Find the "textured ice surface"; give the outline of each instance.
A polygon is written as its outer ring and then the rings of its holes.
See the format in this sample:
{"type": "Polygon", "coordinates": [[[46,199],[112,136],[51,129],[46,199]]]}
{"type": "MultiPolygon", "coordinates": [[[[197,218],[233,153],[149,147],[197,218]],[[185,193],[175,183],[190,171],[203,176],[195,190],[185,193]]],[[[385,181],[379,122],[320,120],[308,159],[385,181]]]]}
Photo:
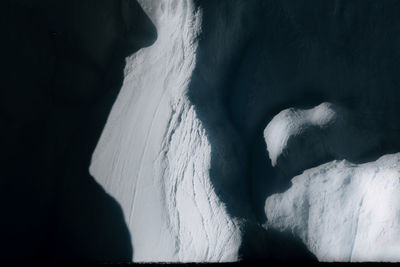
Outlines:
{"type": "Polygon", "coordinates": [[[196,61],[197,37],[200,30],[201,11],[194,8],[191,1],[165,1],[154,0],[139,2],[157,27],[158,39],[154,45],[140,51],[128,59],[123,87],[110,115],[106,126],[92,159],[91,172],[96,179],[121,205],[132,237],[134,261],[232,261],[237,259],[240,242],[240,237],[237,223],[227,215],[225,207],[217,197],[209,179],[210,145],[202,125],[193,106],[188,100],[186,93],[196,61]]]}
{"type": "Polygon", "coordinates": [[[284,231],[290,231],[302,239],[309,249],[322,261],[400,261],[400,154],[385,155],[375,162],[357,165],[346,161],[333,161],[311,169],[307,170],[302,174],[293,178],[291,188],[284,193],[273,195],[266,200],[265,209],[269,226],[284,231]]]}
{"type": "MultiPolygon", "coordinates": [[[[354,33],[358,27],[346,18],[348,13],[361,18],[360,23],[367,25],[377,8],[361,9],[339,3],[322,8],[322,2],[313,0],[313,5],[298,5],[291,1],[244,1],[224,0],[217,1],[139,0],[157,28],[158,36],[156,43],[128,58],[123,88],[114,106],[93,157],[91,172],[99,183],[121,204],[132,237],[134,261],[237,261],[245,239],[252,241],[251,249],[259,246],[261,254],[268,254],[273,243],[257,241],[263,238],[259,231],[246,231],[250,234],[246,239],[242,225],[236,218],[252,220],[253,225],[258,223],[251,212],[255,210],[263,216],[265,196],[275,189],[275,169],[265,157],[263,130],[268,121],[267,145],[275,167],[286,172],[287,179],[306,169],[317,166],[331,158],[338,159],[357,159],[379,144],[379,137],[373,129],[388,133],[389,126],[397,130],[397,116],[387,116],[382,110],[396,111],[398,104],[395,95],[384,81],[393,81],[385,76],[378,80],[371,80],[385,65],[385,73],[397,69],[397,65],[387,68],[394,60],[391,54],[384,61],[378,52],[372,57],[371,50],[387,46],[392,49],[384,51],[397,51],[397,42],[378,42],[386,39],[386,32],[371,28],[375,35],[354,33]],[[361,96],[353,103],[355,112],[326,103],[308,110],[292,109],[276,115],[278,111],[288,106],[315,105],[324,101],[350,99],[361,96]],[[364,68],[366,58],[371,62],[380,62],[377,69],[364,68]],[[370,105],[370,100],[380,99],[381,94],[386,97],[375,106],[370,105]],[[369,122],[372,116],[381,123],[377,126],[369,122]],[[325,35],[325,42],[314,37],[325,35]],[[296,12],[300,7],[308,12],[296,12]],[[376,47],[371,47],[371,36],[376,47]]],[[[329,227],[329,222],[310,226],[307,219],[295,213],[296,225],[295,230],[308,228],[310,232],[329,227]]],[[[346,249],[347,244],[337,247],[309,248],[323,259],[328,259],[320,255],[346,249]]],[[[275,215],[287,211],[287,217],[294,216],[286,207],[284,202],[277,201],[269,206],[275,215]]],[[[337,234],[330,228],[329,235],[347,242],[352,241],[347,232],[337,234]]],[[[398,139],[397,132],[392,132],[389,144],[398,139]]],[[[348,196],[346,203],[353,204],[357,197],[348,196]]],[[[292,228],[277,224],[273,225],[280,229],[292,228]]],[[[324,189],[315,187],[313,195],[324,189]]],[[[345,205],[332,201],[331,205],[345,205]]],[[[382,29],[387,24],[379,24],[382,29]]]]}

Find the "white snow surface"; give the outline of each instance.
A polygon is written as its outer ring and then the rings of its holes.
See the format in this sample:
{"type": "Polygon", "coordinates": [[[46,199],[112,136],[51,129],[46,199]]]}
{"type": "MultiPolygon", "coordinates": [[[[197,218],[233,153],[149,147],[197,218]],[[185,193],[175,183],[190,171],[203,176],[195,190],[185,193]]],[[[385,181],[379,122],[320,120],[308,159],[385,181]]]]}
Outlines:
{"type": "Polygon", "coordinates": [[[340,106],[328,102],[324,102],[310,109],[289,108],[282,111],[273,118],[264,130],[264,137],[272,166],[280,169],[281,173],[289,179],[305,170],[319,165],[332,159],[338,159],[357,160],[379,146],[381,136],[377,131],[371,119],[356,112],[340,106]]]}
{"type": "Polygon", "coordinates": [[[284,193],[271,195],[266,201],[265,210],[268,220],[267,226],[283,231],[289,231],[300,237],[310,250],[322,261],[400,261],[400,153],[396,154],[386,155],[374,162],[357,165],[346,161],[333,161],[305,171],[300,175],[293,178],[291,188],[284,193]]]}
{"type": "Polygon", "coordinates": [[[205,261],[212,262],[237,260],[241,240],[238,222],[228,216],[226,209],[214,192],[209,173],[210,165],[210,146],[204,128],[186,94],[196,62],[197,37],[201,30],[202,12],[190,1],[138,0],[157,28],[159,38],[152,46],[141,50],[127,60],[124,84],[111,112],[101,138],[93,155],[90,169],[91,173],[104,189],[120,203],[131,235],[133,247],[133,261],[138,262],[196,262],[205,261]]]}
{"type": "Polygon", "coordinates": [[[305,110],[290,108],[282,111],[274,117],[264,130],[264,137],[272,164],[272,166],[276,166],[278,158],[283,152],[287,146],[289,139],[299,135],[307,128],[314,126],[315,127],[325,127],[336,119],[337,113],[333,108],[333,104],[325,102],[311,109],[305,110]]]}

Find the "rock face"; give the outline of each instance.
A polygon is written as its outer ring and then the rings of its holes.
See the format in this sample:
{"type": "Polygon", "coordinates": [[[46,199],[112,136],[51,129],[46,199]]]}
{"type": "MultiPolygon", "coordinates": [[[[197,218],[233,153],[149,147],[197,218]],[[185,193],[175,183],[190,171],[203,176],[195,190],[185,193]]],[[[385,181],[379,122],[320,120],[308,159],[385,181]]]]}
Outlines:
{"type": "Polygon", "coordinates": [[[333,161],[305,171],[300,175],[293,178],[292,185],[288,191],[270,196],[265,202],[265,211],[268,218],[268,226],[283,231],[289,231],[300,237],[310,250],[322,261],[400,261],[400,154],[385,155],[374,162],[357,165],[346,161],[333,161]]]}

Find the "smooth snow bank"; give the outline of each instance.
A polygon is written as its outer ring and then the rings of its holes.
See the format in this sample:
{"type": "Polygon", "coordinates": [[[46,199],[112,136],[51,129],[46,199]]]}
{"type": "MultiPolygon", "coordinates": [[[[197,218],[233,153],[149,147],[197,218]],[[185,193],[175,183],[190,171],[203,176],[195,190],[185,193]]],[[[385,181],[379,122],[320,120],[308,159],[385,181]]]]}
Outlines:
{"type": "Polygon", "coordinates": [[[101,138],[93,155],[91,169],[91,173],[110,195],[116,198],[121,205],[131,234],[133,247],[133,260],[137,262],[177,261],[181,262],[220,261],[236,261],[241,240],[238,223],[227,214],[225,205],[217,197],[210,180],[210,146],[204,128],[186,94],[196,62],[197,37],[201,29],[202,12],[190,1],[143,0],[139,2],[157,27],[158,39],[153,46],[143,49],[127,60],[124,84],[109,117],[101,138]]]}
{"type": "Polygon", "coordinates": [[[364,127],[373,123],[366,121],[361,121],[356,115],[342,107],[326,102],[309,109],[302,109],[290,108],[282,111],[274,117],[264,130],[264,137],[272,166],[279,168],[291,178],[305,169],[316,166],[330,159],[340,159],[355,160],[376,146],[379,140],[379,135],[369,127],[364,127]]]}
{"type": "Polygon", "coordinates": [[[333,161],[306,171],[302,174],[293,178],[291,188],[283,193],[270,196],[265,202],[265,210],[268,220],[268,226],[283,231],[289,231],[300,237],[310,250],[322,261],[400,261],[400,154],[385,155],[374,162],[357,165],[345,161],[333,161]]]}

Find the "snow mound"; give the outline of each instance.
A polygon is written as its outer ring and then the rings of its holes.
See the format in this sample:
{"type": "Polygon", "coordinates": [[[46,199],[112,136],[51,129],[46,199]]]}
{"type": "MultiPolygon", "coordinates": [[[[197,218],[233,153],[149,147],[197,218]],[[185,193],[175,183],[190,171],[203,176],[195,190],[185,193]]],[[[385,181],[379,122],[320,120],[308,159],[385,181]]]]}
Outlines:
{"type": "Polygon", "coordinates": [[[366,131],[364,127],[359,126],[369,122],[357,122],[357,116],[344,108],[327,102],[325,102],[311,109],[302,109],[290,108],[282,111],[274,117],[264,130],[264,137],[272,166],[277,167],[285,173],[287,177],[292,177],[301,171],[318,165],[329,160],[336,159],[343,159],[354,160],[359,158],[374,147],[375,147],[379,140],[379,135],[372,131],[366,131]]]}
{"type": "Polygon", "coordinates": [[[289,231],[300,237],[310,250],[322,261],[400,261],[400,154],[385,155],[374,162],[357,165],[346,161],[333,161],[305,171],[302,175],[293,178],[291,189],[281,194],[275,194],[266,199],[265,210],[268,220],[268,226],[281,231],[289,231]]]}

